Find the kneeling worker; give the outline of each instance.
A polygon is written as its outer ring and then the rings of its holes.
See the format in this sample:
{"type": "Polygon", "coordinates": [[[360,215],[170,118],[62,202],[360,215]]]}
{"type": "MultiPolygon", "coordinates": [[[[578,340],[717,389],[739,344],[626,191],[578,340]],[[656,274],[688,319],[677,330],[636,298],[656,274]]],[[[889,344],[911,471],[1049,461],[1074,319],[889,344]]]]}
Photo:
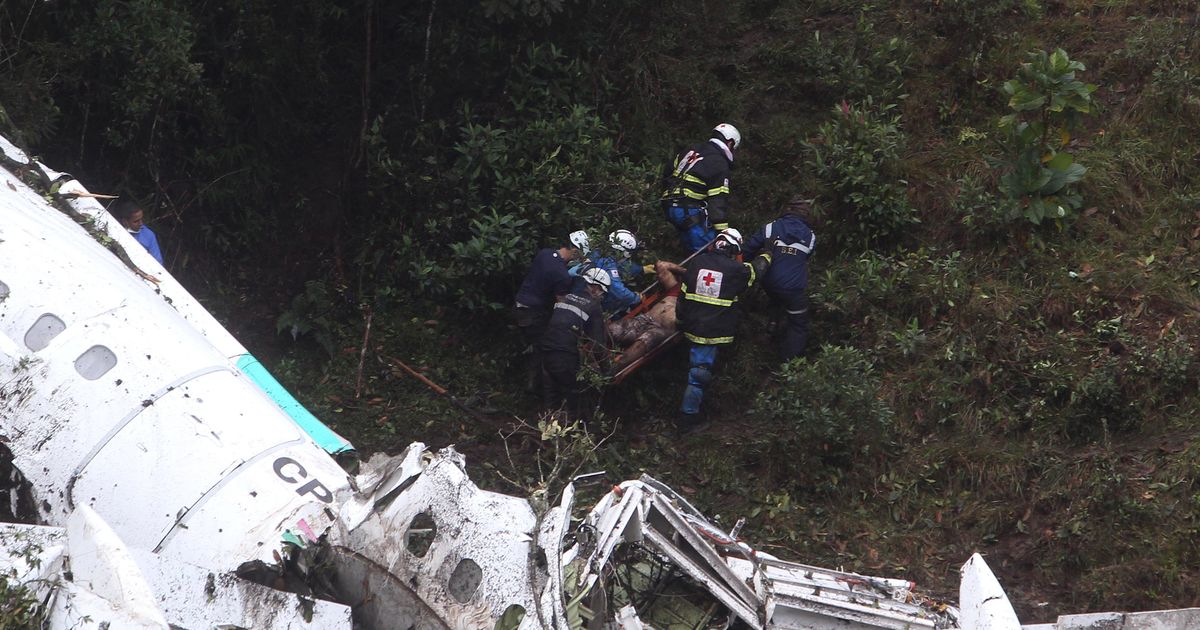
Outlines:
{"type": "Polygon", "coordinates": [[[765,253],[749,263],[736,260],[742,246],[742,236],[738,230],[729,227],[719,233],[713,245],[692,260],[683,276],[682,299],[678,301],[677,314],[678,325],[690,343],[688,383],[683,396],[678,423],[679,432],[684,435],[701,431],[709,423],[701,418],[700,409],[705,387],[712,381],[712,370],[719,347],[732,344],[737,329],[738,313],[736,306],[739,296],[754,285],[756,277],[770,266],[771,256],[765,253]]]}
{"type": "Polygon", "coordinates": [[[593,267],[582,272],[581,276],[585,283],[584,291],[570,293],[554,304],[553,311],[539,345],[542,356],[543,401],[548,411],[560,410],[565,404],[568,412],[574,413],[579,390],[576,380],[580,367],[580,344],[584,341],[591,341],[593,354],[600,360],[607,358],[606,336],[601,301],[611,285],[611,277],[605,270],[593,267]]]}

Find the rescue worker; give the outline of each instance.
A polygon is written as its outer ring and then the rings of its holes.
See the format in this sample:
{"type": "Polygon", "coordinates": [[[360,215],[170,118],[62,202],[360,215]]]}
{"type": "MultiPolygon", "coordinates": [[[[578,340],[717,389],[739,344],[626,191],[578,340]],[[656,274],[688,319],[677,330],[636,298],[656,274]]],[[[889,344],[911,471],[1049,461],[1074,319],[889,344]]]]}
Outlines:
{"type": "Polygon", "coordinates": [[[665,182],[662,203],[667,220],[678,230],[681,242],[688,252],[698,251],[713,240],[718,232],[728,227],[727,218],[730,194],[730,175],[735,151],[741,145],[741,134],[734,126],[722,122],[714,128],[710,139],[678,153],[671,167],[664,174],[665,182]]]}
{"type": "Polygon", "coordinates": [[[584,291],[570,293],[554,304],[553,311],[539,345],[542,356],[544,405],[549,412],[564,409],[573,414],[578,412],[577,405],[579,387],[576,381],[580,366],[580,342],[589,341],[597,359],[602,360],[607,355],[606,336],[601,300],[611,287],[611,278],[605,270],[593,267],[582,272],[580,276],[584,282],[584,291]]]}
{"type": "Polygon", "coordinates": [[[593,267],[603,269],[608,273],[611,279],[611,286],[602,301],[603,311],[617,317],[640,303],[641,297],[624,283],[642,272],[643,268],[632,261],[631,256],[638,246],[638,241],[631,231],[622,229],[611,233],[608,238],[609,244],[613,254],[608,256],[599,249],[592,251],[582,263],[568,268],[571,275],[576,277],[573,290],[583,289],[583,281],[580,276],[583,271],[593,267]]]}
{"type": "Polygon", "coordinates": [[[703,430],[709,423],[699,414],[704,390],[710,383],[718,348],[731,344],[734,340],[738,321],[737,300],[754,284],[756,279],[771,263],[770,254],[764,254],[750,262],[740,262],[737,257],[741,253],[742,237],[738,229],[728,228],[721,231],[708,249],[695,257],[686,267],[682,282],[682,297],[677,306],[677,325],[690,343],[688,383],[684,393],[677,424],[680,434],[685,435],[703,430]]]}
{"type": "Polygon", "coordinates": [[[807,342],[809,302],[806,293],[808,281],[808,260],[815,248],[815,235],[803,219],[803,213],[811,210],[811,201],[797,198],[790,201],[779,218],[767,224],[746,242],[745,253],[751,257],[767,251],[773,263],[762,278],[762,286],[776,308],[782,309],[785,320],[784,326],[776,328],[774,335],[782,359],[786,361],[802,355],[807,342]]]}
{"type": "Polygon", "coordinates": [[[557,300],[571,290],[572,279],[566,267],[572,260],[581,259],[584,253],[591,249],[586,231],[578,230],[571,233],[566,241],[557,247],[543,248],[536,255],[515,297],[514,317],[527,349],[531,354],[528,370],[527,390],[535,394],[540,390],[541,372],[541,361],[537,346],[550,318],[552,309],[557,300]]]}

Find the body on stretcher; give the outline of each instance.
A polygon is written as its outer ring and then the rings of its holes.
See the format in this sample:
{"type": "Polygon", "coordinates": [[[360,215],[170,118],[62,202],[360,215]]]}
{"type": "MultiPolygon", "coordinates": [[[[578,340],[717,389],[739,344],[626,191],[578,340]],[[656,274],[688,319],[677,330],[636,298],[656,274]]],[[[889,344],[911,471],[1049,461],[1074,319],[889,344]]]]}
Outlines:
{"type": "Polygon", "coordinates": [[[609,323],[609,334],[614,343],[610,384],[616,385],[677,342],[682,336],[676,326],[674,314],[676,301],[680,293],[679,286],[663,289],[644,296],[641,302],[617,321],[609,323]]]}

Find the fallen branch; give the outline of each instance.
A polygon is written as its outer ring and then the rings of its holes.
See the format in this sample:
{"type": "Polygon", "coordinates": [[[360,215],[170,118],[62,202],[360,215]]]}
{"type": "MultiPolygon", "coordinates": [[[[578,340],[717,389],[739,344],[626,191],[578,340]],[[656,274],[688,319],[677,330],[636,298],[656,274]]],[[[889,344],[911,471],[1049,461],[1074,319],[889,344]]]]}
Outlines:
{"type": "Polygon", "coordinates": [[[74,192],[61,193],[64,197],[75,198],[79,198],[84,197],[84,198],[107,199],[118,199],[120,196],[106,194],[86,192],[84,191],[72,191],[74,192]]]}
{"type": "Polygon", "coordinates": [[[373,311],[368,305],[365,320],[365,326],[362,345],[357,370],[355,397],[357,399],[361,397],[363,368],[366,354],[368,349],[369,337],[373,315],[373,311]]]}
{"type": "Polygon", "coordinates": [[[439,395],[447,399],[453,404],[469,414],[473,418],[477,420],[486,422],[486,418],[457,398],[452,395],[444,388],[435,383],[425,376],[402,361],[394,357],[389,356],[377,351],[381,359],[393,366],[401,369],[421,382],[431,389],[439,395]]]}

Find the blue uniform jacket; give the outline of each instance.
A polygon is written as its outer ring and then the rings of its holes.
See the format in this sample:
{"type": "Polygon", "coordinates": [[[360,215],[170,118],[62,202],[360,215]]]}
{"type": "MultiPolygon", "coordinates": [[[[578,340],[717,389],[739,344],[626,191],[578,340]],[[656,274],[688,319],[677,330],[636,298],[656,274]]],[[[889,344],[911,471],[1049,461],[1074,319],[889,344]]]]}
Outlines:
{"type": "MultiPolygon", "coordinates": [[[[635,305],[640,301],[640,296],[625,285],[623,277],[630,278],[637,268],[636,264],[626,260],[618,262],[614,257],[605,257],[597,250],[589,254],[588,258],[592,266],[608,271],[613,283],[601,302],[604,312],[612,313],[619,312],[635,305]]],[[[587,264],[573,265],[569,270],[570,275],[575,276],[573,290],[579,291],[584,283],[583,279],[578,277],[579,273],[588,268],[587,264]]]]}
{"type": "Polygon", "coordinates": [[[554,303],[557,295],[566,294],[571,288],[571,277],[567,271],[567,261],[560,256],[557,248],[544,248],[537,253],[514,299],[518,304],[531,308],[550,309],[554,303]]]}
{"type": "Polygon", "coordinates": [[[744,249],[747,258],[752,258],[762,252],[770,254],[772,261],[762,280],[765,290],[777,292],[802,291],[807,288],[808,272],[808,259],[815,247],[815,236],[807,224],[797,215],[789,213],[764,226],[761,230],[750,238],[744,249]]]}

